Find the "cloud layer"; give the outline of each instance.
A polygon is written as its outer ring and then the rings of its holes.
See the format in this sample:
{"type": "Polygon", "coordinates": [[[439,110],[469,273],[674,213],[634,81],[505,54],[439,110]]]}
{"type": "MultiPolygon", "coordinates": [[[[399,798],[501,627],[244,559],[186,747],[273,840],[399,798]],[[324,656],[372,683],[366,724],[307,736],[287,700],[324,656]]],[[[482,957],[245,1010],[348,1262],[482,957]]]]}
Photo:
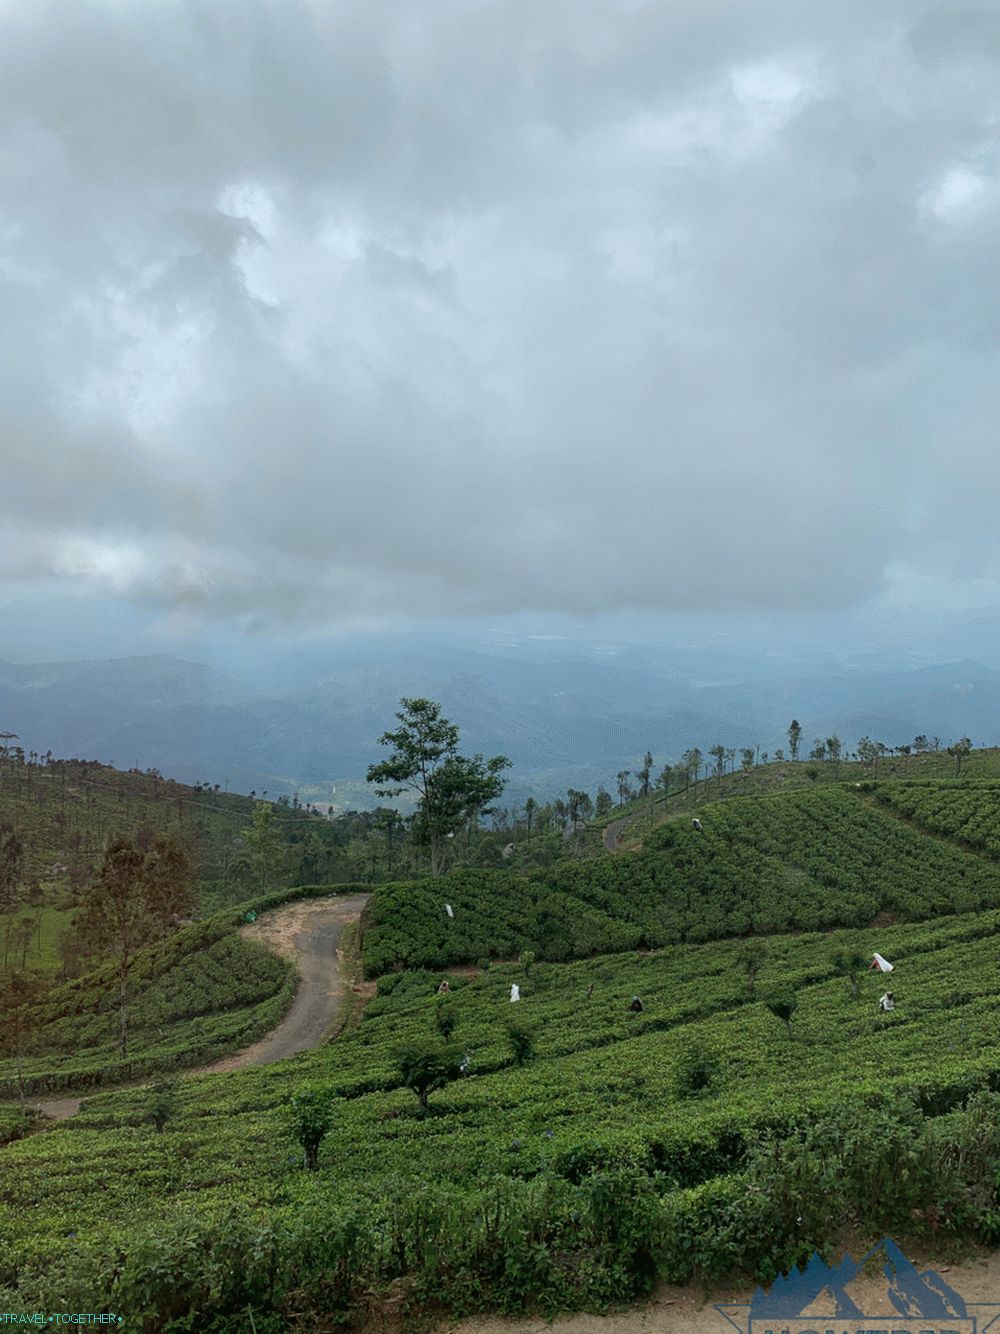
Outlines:
{"type": "Polygon", "coordinates": [[[859,600],[900,577],[996,578],[998,170],[1000,59],[993,6],[897,0],[824,6],[759,0],[670,4],[429,0],[418,6],[285,0],[0,0],[0,452],[0,570],[7,588],[81,586],[181,615],[259,624],[335,623],[360,615],[448,615],[543,609],[832,606],[859,600]]]}

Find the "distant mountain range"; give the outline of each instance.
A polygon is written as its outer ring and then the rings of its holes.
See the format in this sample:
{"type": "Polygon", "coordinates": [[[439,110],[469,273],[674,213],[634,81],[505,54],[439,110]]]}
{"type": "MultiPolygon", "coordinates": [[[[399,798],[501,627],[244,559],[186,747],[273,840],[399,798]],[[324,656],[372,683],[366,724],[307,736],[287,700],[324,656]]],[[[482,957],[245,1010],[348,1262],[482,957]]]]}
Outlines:
{"type": "MultiPolygon", "coordinates": [[[[381,756],[375,739],[390,726],[402,695],[429,695],[461,726],[463,750],[507,754],[514,762],[509,789],[510,799],[554,794],[572,786],[613,788],[618,769],[632,769],[648,747],[659,765],[693,746],[786,746],[785,729],[793,715],[801,721],[806,751],[815,737],[837,733],[850,750],[864,734],[895,746],[922,732],[946,742],[968,734],[976,745],[1000,744],[1000,673],[968,658],[952,662],[796,660],[728,643],[682,649],[544,639],[481,641],[408,635],[301,653],[276,667],[266,685],[168,655],[29,664],[0,662],[0,729],[17,732],[25,748],[158,770],[185,781],[226,782],[234,792],[266,788],[273,794],[307,788],[317,800],[334,785],[363,779],[367,765],[381,756]]],[[[351,804],[361,804],[370,794],[350,784],[351,804]]]]}

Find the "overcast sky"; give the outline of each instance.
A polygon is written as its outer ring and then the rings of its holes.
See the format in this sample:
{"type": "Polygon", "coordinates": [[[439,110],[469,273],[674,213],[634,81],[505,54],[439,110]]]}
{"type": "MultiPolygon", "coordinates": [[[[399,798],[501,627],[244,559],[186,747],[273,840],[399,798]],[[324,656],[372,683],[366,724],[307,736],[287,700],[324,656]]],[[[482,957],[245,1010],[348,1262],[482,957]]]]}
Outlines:
{"type": "Polygon", "coordinates": [[[946,608],[1000,603],[998,400],[1000,15],[997,5],[916,0],[501,0],[346,0],[0,0],[0,603],[92,607],[94,622],[131,611],[161,635],[243,627],[283,635],[409,616],[490,616],[528,610],[587,617],[630,606],[642,611],[838,609],[879,599],[946,608]]]}

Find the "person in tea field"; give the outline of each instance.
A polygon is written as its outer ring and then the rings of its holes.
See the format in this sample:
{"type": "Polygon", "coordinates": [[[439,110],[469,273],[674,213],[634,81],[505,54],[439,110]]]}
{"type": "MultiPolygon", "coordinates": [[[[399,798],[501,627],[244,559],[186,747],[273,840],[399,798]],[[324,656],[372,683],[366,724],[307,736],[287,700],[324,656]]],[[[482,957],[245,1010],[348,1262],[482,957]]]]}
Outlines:
{"type": "Polygon", "coordinates": [[[520,1001],[520,991],[518,983],[511,983],[510,1001],[511,1003],[520,1001]]]}
{"type": "Polygon", "coordinates": [[[629,1011],[637,1013],[644,1012],[644,1004],[638,995],[633,996],[629,1006],[629,1011]]]}
{"type": "Polygon", "coordinates": [[[450,994],[450,986],[448,980],[444,979],[440,984],[437,991],[438,995],[446,994],[450,994]]]}
{"type": "Polygon", "coordinates": [[[703,827],[700,820],[696,817],[692,819],[691,824],[693,829],[698,831],[702,831],[703,827]]]}
{"type": "Polygon", "coordinates": [[[893,991],[888,991],[879,999],[879,1012],[883,1014],[893,1011],[895,1007],[893,995],[893,991]]]}

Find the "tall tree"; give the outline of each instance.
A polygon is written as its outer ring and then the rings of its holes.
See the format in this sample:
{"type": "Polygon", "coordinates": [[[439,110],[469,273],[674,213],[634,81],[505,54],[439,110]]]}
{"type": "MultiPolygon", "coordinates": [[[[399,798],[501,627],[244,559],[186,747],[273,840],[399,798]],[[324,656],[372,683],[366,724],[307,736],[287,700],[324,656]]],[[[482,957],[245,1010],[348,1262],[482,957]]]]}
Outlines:
{"type": "Polygon", "coordinates": [[[963,737],[957,742],[947,748],[947,753],[956,759],[956,778],[960,775],[961,767],[963,760],[972,752],[972,741],[967,737],[963,737]]]}
{"type": "Polygon", "coordinates": [[[532,825],[537,803],[533,797],[529,796],[525,801],[524,810],[524,814],[526,829],[526,837],[530,839],[531,835],[532,825]]]}
{"type": "Polygon", "coordinates": [[[693,774],[695,785],[698,782],[703,758],[702,752],[696,747],[686,752],[682,758],[690,773],[693,774]]]}
{"type": "Polygon", "coordinates": [[[839,774],[839,766],[841,758],[842,748],[842,743],[838,736],[835,734],[825,739],[825,744],[828,757],[835,765],[835,776],[839,774]]]}
{"type": "Polygon", "coordinates": [[[802,732],[802,728],[798,720],[793,718],[787,730],[789,742],[789,748],[792,761],[797,761],[802,732]]]}
{"type": "Polygon", "coordinates": [[[37,1006],[47,990],[44,980],[37,975],[12,970],[0,975],[0,1015],[4,1016],[0,1028],[0,1053],[14,1057],[16,1069],[20,1102],[23,1111],[26,1103],[23,1073],[23,1057],[39,1024],[40,1017],[37,1006]]]}
{"type": "Polygon", "coordinates": [[[619,805],[623,804],[626,799],[631,796],[631,791],[628,780],[631,775],[630,771],[623,770],[618,772],[616,776],[619,805]]]}
{"type": "Polygon", "coordinates": [[[584,791],[571,788],[567,790],[567,805],[570,824],[574,829],[577,823],[589,817],[593,811],[593,803],[588,793],[584,791]]]}
{"type": "Polygon", "coordinates": [[[878,743],[872,741],[870,737],[866,736],[857,742],[857,754],[860,761],[873,769],[873,776],[877,778],[877,771],[878,761],[882,752],[878,743]]]}
{"type": "Polygon", "coordinates": [[[639,794],[643,799],[649,796],[650,780],[653,764],[653,757],[651,753],[647,751],[644,757],[642,768],[638,771],[636,776],[639,782],[639,794]]]}
{"type": "Polygon", "coordinates": [[[611,794],[600,784],[597,790],[595,802],[595,814],[598,819],[608,814],[613,808],[614,802],[611,794]]]}
{"type": "Polygon", "coordinates": [[[505,784],[500,773],[511,765],[505,756],[496,756],[487,761],[479,754],[469,759],[458,754],[459,728],[442,716],[440,705],[425,698],[402,698],[400,711],[395,715],[401,727],[381,734],[379,744],[393,748],[389,759],[369,767],[366,780],[377,785],[378,797],[397,797],[408,790],[417,795],[417,807],[412,828],[417,842],[429,848],[432,876],[438,876],[443,869],[446,840],[466,822],[488,812],[490,805],[501,793],[505,784]]]}
{"type": "Polygon", "coordinates": [[[741,762],[741,767],[745,777],[748,777],[755,763],[756,752],[754,747],[745,747],[740,750],[741,762]]]}
{"type": "Polygon", "coordinates": [[[115,962],[119,994],[119,1046],[122,1059],[127,1055],[128,982],[137,953],[167,932],[170,911],[183,910],[189,901],[190,885],[183,891],[176,885],[167,896],[162,883],[163,870],[129,838],[120,835],[107,847],[98,873],[84,893],[81,915],[75,925],[77,933],[111,956],[115,962]]]}
{"type": "Polygon", "coordinates": [[[250,829],[244,830],[242,837],[249,850],[261,892],[272,889],[284,862],[286,850],[272,805],[264,801],[254,803],[250,829]]]}
{"type": "Polygon", "coordinates": [[[709,755],[714,758],[716,765],[715,773],[720,784],[725,772],[726,754],[726,748],[721,744],[717,744],[709,748],[709,755]]]}

